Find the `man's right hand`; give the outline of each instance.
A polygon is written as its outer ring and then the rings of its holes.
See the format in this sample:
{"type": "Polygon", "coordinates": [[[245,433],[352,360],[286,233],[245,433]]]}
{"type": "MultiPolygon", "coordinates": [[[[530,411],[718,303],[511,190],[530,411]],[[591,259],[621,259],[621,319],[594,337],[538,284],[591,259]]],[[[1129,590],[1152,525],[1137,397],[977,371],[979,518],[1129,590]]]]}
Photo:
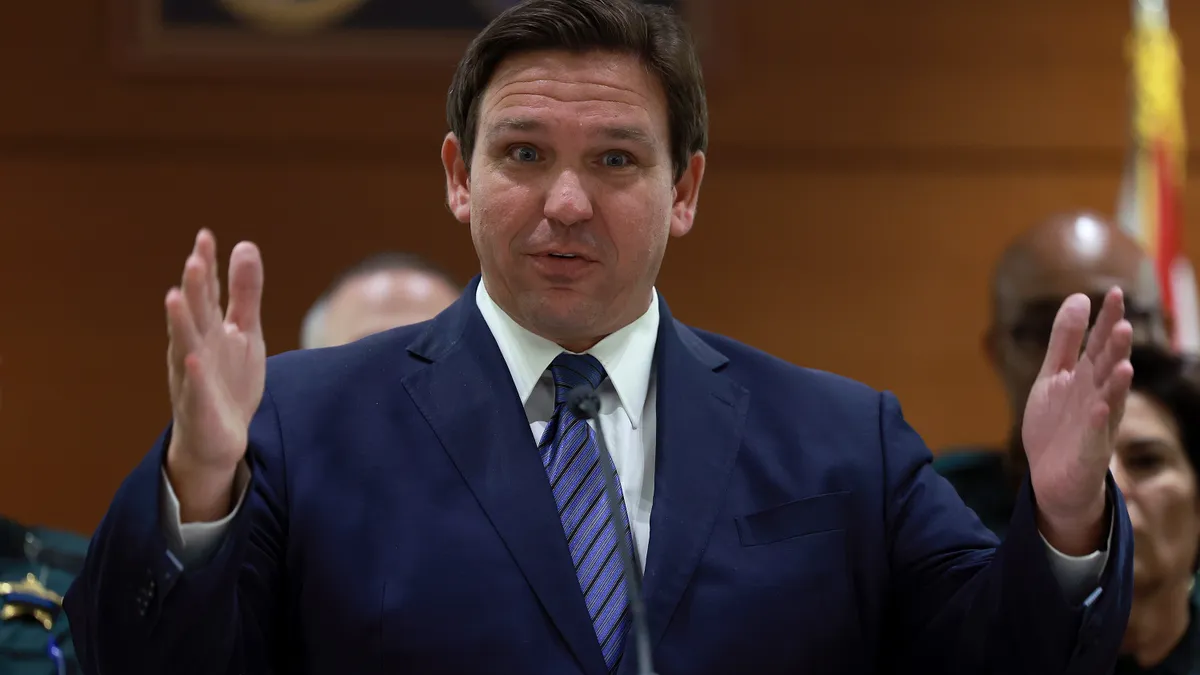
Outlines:
{"type": "Polygon", "coordinates": [[[230,513],[235,475],[247,449],[249,424],[264,394],[266,354],[260,318],[264,273],[259,249],[249,241],[237,244],[230,257],[227,311],[222,313],[215,238],[206,228],[198,233],[193,250],[185,264],[181,286],[169,290],[165,302],[170,337],[167,357],[173,414],[173,428],[166,461],[167,476],[180,504],[181,522],[216,521],[230,513]]]}

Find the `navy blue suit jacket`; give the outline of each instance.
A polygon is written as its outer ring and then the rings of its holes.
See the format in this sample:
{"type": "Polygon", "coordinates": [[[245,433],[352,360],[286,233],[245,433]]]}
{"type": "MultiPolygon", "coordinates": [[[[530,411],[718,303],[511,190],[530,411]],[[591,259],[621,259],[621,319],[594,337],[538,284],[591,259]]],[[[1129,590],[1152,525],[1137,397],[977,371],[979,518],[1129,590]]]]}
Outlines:
{"type": "MultiPolygon", "coordinates": [[[[605,669],[526,416],[501,354],[474,302],[476,279],[456,304],[429,323],[389,331],[340,348],[281,354],[269,359],[266,394],[250,429],[251,487],[223,543],[205,564],[180,571],[160,523],[160,472],[169,430],[120,488],[91,545],[85,569],[65,601],[80,658],[94,674],[155,675],[268,673],[601,675],[605,669]]],[[[1109,561],[1094,598],[1080,607],[1068,604],[1049,566],[1027,481],[1002,546],[931,467],[931,453],[903,418],[895,397],[833,375],[796,367],[727,338],[684,326],[662,305],[657,349],[657,464],[644,593],[658,675],[914,673],[935,674],[1094,675],[1112,668],[1128,616],[1132,581],[1132,536],[1123,501],[1109,478],[1115,525],[1109,561]]],[[[632,639],[619,671],[633,673],[632,639]]]]}

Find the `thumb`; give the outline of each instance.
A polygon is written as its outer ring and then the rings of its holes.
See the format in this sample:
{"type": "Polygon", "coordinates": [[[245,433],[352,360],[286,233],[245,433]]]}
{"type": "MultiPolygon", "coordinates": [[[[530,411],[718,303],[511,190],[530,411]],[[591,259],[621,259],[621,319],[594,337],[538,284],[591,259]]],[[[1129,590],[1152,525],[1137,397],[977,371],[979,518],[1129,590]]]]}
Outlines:
{"type": "Polygon", "coordinates": [[[225,321],[231,322],[244,332],[257,332],[261,330],[261,301],[264,283],[264,271],[260,252],[257,246],[250,242],[239,242],[231,252],[229,276],[229,304],[225,321]]]}

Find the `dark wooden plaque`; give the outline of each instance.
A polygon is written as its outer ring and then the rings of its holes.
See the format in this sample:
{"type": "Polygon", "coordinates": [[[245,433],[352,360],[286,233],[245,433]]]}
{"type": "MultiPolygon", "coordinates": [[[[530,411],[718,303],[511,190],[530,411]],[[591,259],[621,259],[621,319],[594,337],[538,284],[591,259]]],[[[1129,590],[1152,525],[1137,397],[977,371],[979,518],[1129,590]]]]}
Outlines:
{"type": "MultiPolygon", "coordinates": [[[[457,63],[471,38],[493,17],[518,0],[110,0],[113,4],[112,46],[118,69],[123,73],[236,77],[297,76],[307,78],[357,79],[379,77],[409,77],[431,67],[440,73],[457,63]]],[[[642,0],[655,4],[673,6],[685,16],[703,47],[708,40],[713,19],[709,3],[721,0],[642,0]]]]}

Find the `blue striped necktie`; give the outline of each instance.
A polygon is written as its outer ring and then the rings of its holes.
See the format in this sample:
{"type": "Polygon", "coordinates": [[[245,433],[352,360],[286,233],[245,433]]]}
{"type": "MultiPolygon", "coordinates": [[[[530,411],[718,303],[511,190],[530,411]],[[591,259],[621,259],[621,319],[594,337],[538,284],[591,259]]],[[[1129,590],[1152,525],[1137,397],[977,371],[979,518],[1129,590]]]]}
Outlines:
{"type": "Polygon", "coordinates": [[[585,384],[597,389],[607,375],[596,357],[563,352],[549,366],[555,382],[555,410],[539,444],[541,459],[547,473],[579,581],[606,664],[611,670],[619,660],[629,627],[628,607],[624,575],[616,536],[624,536],[633,547],[624,500],[619,506],[622,521],[614,525],[608,507],[595,432],[585,420],[574,415],[566,404],[568,391],[585,384]]]}

